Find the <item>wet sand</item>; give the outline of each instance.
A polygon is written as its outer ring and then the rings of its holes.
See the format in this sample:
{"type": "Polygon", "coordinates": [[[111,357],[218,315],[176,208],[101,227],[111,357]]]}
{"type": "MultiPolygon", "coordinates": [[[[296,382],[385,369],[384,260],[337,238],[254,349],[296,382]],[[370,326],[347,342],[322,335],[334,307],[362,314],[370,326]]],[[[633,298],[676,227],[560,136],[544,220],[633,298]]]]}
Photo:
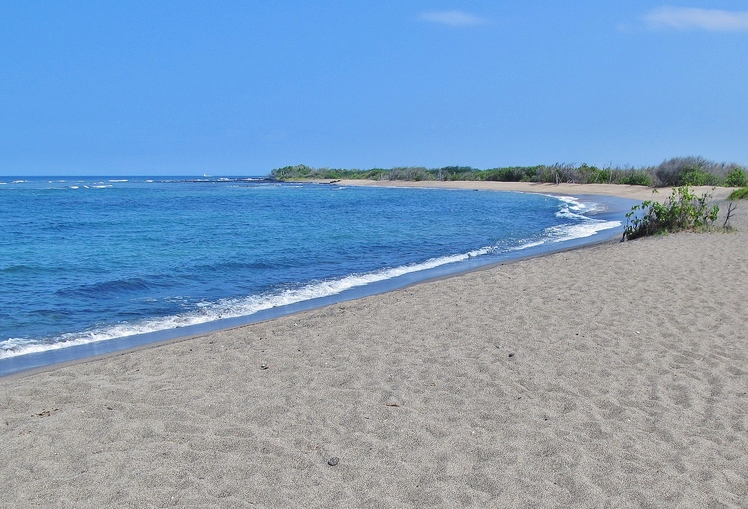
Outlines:
{"type": "MultiPolygon", "coordinates": [[[[0,379],[0,475],[3,481],[2,507],[748,507],[748,286],[748,205],[741,203],[733,220],[737,233],[680,234],[621,243],[611,242],[508,264],[260,323],[27,375],[0,379]]],[[[531,191],[564,194],[606,194],[600,186],[573,186],[568,192],[559,186],[535,185],[531,191]]],[[[651,189],[611,186],[618,196],[650,199],[651,189]]]]}

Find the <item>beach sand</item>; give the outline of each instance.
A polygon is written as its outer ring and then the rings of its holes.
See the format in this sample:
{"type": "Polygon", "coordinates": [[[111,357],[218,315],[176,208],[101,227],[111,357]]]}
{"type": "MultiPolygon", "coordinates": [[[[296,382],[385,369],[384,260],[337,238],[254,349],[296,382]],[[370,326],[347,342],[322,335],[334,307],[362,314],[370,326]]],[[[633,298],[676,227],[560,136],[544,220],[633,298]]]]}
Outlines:
{"type": "MultiPolygon", "coordinates": [[[[663,201],[672,194],[670,188],[662,188],[654,192],[652,188],[644,186],[618,185],[612,184],[598,184],[586,185],[562,183],[561,184],[521,182],[471,181],[378,181],[359,179],[350,180],[317,180],[313,182],[324,183],[334,182],[341,185],[360,186],[414,187],[424,187],[481,190],[530,192],[535,193],[565,195],[589,195],[612,196],[642,201],[647,200],[663,201]]],[[[715,202],[724,201],[735,188],[699,186],[690,188],[698,195],[709,194],[715,202]]]]}
{"type": "MultiPolygon", "coordinates": [[[[746,331],[748,284],[748,205],[741,203],[733,221],[737,233],[679,234],[622,243],[612,242],[515,262],[269,321],[27,375],[0,379],[0,507],[643,507],[748,507],[748,335],[746,331]]],[[[569,194],[602,194],[602,188],[577,186],[569,194]]]]}

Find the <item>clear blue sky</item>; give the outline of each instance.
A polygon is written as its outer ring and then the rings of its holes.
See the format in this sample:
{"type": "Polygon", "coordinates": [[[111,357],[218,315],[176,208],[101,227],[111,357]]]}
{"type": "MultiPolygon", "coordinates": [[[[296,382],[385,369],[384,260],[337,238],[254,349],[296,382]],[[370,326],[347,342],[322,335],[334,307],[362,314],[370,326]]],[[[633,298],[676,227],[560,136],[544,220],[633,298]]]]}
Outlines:
{"type": "Polygon", "coordinates": [[[627,165],[655,164],[673,156],[698,155],[719,161],[748,163],[748,1],[693,1],[678,3],[643,1],[350,1],[65,1],[5,0],[0,3],[0,175],[157,175],[176,174],[259,175],[290,164],[352,168],[465,165],[481,168],[558,162],[627,165]]]}

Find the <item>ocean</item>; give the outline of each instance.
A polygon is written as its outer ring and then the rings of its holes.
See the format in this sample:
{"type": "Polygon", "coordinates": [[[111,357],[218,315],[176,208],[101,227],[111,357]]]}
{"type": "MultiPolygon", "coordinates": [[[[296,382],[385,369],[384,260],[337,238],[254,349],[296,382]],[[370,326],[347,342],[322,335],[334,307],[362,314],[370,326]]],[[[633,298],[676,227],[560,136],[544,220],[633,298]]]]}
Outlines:
{"type": "Polygon", "coordinates": [[[299,184],[270,182],[260,178],[91,177],[19,178],[0,177],[0,375],[77,357],[251,321],[311,307],[388,290],[422,280],[619,235],[622,220],[630,202],[598,197],[568,197],[510,192],[374,187],[349,187],[336,184],[299,184]]]}

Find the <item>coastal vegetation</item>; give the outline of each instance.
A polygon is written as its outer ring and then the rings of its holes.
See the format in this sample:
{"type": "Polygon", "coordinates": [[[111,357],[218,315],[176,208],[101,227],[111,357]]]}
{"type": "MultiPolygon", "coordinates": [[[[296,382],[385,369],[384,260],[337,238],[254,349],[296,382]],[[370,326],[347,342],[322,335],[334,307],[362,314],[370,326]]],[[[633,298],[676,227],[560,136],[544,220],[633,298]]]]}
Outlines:
{"type": "MultiPolygon", "coordinates": [[[[710,204],[711,194],[705,193],[698,197],[689,186],[682,186],[673,189],[672,194],[662,203],[652,200],[644,201],[641,205],[636,205],[626,214],[627,222],[624,231],[622,240],[632,240],[640,237],[688,230],[693,231],[700,231],[710,228],[716,220],[719,212],[719,206],[710,204]]],[[[724,226],[727,228],[727,218],[724,226]]]]}
{"type": "Polygon", "coordinates": [[[742,168],[733,168],[728,174],[725,183],[726,187],[748,187],[748,173],[742,168]]]}
{"type": "Polygon", "coordinates": [[[375,168],[366,170],[354,169],[315,168],[304,165],[288,166],[272,170],[271,177],[277,180],[332,179],[356,179],[422,181],[430,180],[441,181],[485,181],[602,184],[623,184],[661,187],[700,186],[704,185],[713,186],[742,187],[748,186],[748,168],[735,163],[719,163],[700,157],[677,157],[663,161],[660,165],[635,168],[611,166],[598,167],[593,165],[557,163],[550,165],[514,166],[479,169],[467,166],[449,166],[438,168],[413,167],[375,168]]]}
{"type": "Polygon", "coordinates": [[[730,194],[728,198],[730,200],[735,200],[748,199],[748,187],[744,187],[740,189],[737,189],[730,194]]]}

